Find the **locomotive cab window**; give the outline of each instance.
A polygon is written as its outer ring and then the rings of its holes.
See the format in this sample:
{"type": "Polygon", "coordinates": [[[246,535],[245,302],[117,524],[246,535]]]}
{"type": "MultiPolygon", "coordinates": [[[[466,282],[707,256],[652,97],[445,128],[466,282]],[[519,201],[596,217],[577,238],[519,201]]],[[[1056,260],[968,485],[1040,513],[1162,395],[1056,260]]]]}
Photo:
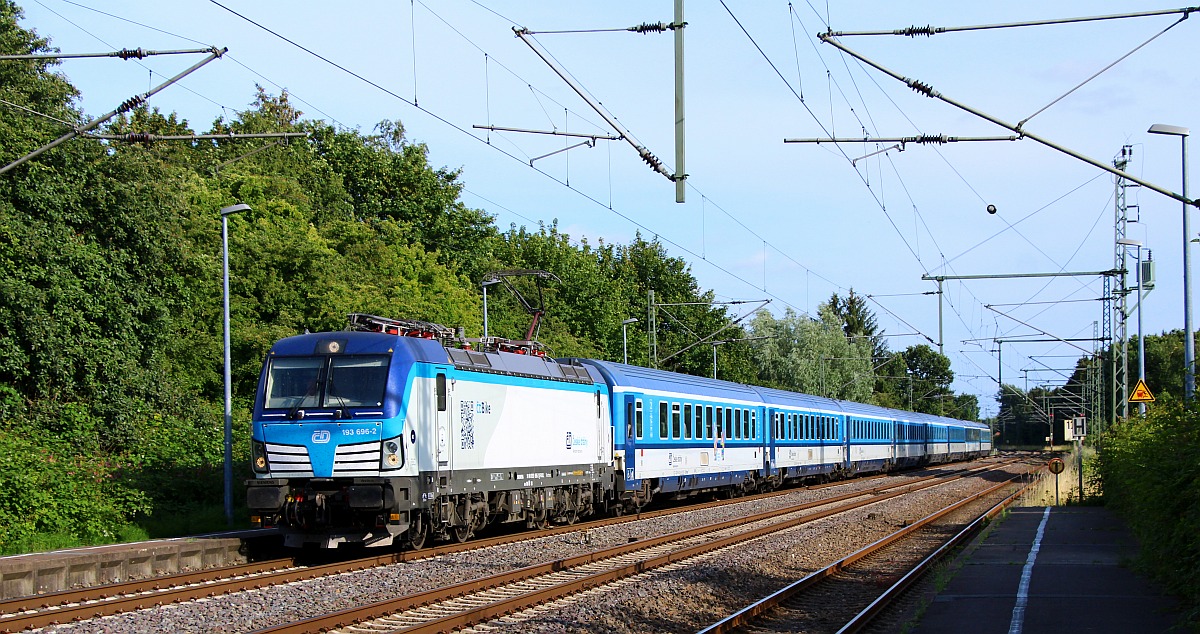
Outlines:
{"type": "Polygon", "coordinates": [[[387,380],[389,357],[384,355],[339,356],[322,356],[306,357],[279,357],[272,359],[266,381],[264,407],[268,409],[294,409],[328,407],[382,407],[387,380]]]}

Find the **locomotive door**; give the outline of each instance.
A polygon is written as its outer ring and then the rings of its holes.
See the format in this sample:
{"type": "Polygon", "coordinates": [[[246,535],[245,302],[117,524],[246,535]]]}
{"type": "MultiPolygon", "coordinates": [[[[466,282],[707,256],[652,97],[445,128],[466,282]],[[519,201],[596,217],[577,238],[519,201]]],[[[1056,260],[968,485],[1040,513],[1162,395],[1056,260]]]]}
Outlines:
{"type": "Polygon", "coordinates": [[[451,459],[451,451],[452,445],[451,440],[449,394],[449,386],[445,368],[439,368],[435,378],[435,409],[434,416],[435,420],[436,452],[437,470],[441,471],[442,467],[449,467],[451,459]]]}

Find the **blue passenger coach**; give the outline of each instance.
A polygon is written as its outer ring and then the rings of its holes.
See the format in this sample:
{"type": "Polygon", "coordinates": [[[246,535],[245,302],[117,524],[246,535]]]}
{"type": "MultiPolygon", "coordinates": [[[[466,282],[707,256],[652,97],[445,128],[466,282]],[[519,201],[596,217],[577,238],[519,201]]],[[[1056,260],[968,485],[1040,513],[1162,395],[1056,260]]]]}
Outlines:
{"type": "Polygon", "coordinates": [[[846,470],[848,453],[845,441],[846,418],[841,403],[833,399],[768,388],[754,388],[768,404],[768,415],[772,424],[769,447],[770,457],[770,478],[775,485],[791,480],[812,477],[827,478],[846,470]]]}
{"type": "Polygon", "coordinates": [[[639,507],[662,495],[677,499],[719,488],[731,488],[734,493],[757,488],[765,472],[766,460],[763,398],[755,388],[741,384],[623,364],[587,359],[572,360],[597,370],[609,385],[614,405],[614,454],[623,469],[626,500],[639,507]]]}

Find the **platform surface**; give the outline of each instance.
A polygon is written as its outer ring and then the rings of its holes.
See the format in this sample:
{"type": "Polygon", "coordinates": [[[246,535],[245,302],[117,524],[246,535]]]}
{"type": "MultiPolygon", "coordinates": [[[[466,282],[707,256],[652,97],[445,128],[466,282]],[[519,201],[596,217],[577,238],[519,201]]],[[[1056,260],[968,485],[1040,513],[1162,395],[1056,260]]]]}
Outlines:
{"type": "Polygon", "coordinates": [[[1169,631],[1179,618],[1177,602],[1131,568],[1138,549],[1130,531],[1112,511],[1102,507],[1017,507],[963,558],[962,566],[929,606],[913,632],[917,634],[945,634],[967,632],[978,634],[1152,633],[1169,631]]]}

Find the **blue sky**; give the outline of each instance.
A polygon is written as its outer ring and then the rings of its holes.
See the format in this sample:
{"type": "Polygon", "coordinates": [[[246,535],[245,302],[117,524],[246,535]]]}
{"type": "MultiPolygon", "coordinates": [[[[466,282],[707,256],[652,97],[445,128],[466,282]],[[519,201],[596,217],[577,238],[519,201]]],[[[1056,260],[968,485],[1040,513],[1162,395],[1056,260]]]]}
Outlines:
{"type": "MultiPolygon", "coordinates": [[[[1007,135],[1004,129],[910,89],[816,39],[817,32],[1004,23],[1164,9],[1134,2],[1005,2],[690,2],[686,8],[687,203],[674,203],[674,185],[647,167],[626,143],[603,141],[528,163],[570,143],[560,137],[479,131],[477,125],[608,134],[612,131],[511,30],[609,29],[672,20],[672,3],[419,1],[347,3],[345,12],[314,2],[221,2],[245,16],[387,89],[370,86],[208,0],[106,3],[23,0],[24,22],[66,52],[225,46],[230,53],[153,98],[150,104],[185,117],[198,132],[251,102],[257,82],[274,94],[286,87],[306,115],[368,132],[382,118],[403,122],[409,139],[429,144],[432,163],[462,169],[466,203],[494,214],[500,228],[554,220],[575,239],[627,242],[636,232],[659,236],[722,299],[772,299],[772,310],[813,311],[834,292],[869,294],[893,350],[938,337],[937,300],[923,274],[967,275],[1113,269],[1113,180],[1106,172],[1031,141],[908,146],[850,163],[890,144],[784,145],[783,138],[827,136],[1007,135]]],[[[948,97],[1011,123],[1022,120],[1173,24],[1178,15],[1103,22],[940,34],[932,37],[844,37],[841,42],[888,68],[930,84],[948,97]]],[[[1200,82],[1194,69],[1200,21],[1185,20],[1027,123],[1025,129],[1106,163],[1130,144],[1130,173],[1177,192],[1181,176],[1179,139],[1145,134],[1153,122],[1194,127],[1200,82]]],[[[995,413],[996,374],[1019,386],[1057,383],[1082,351],[1065,343],[1004,344],[1002,369],[991,338],[1088,338],[1101,314],[1099,277],[946,282],[944,337],[959,391],[978,393],[985,414],[995,413]]],[[[645,146],[673,169],[673,62],[671,34],[593,33],[536,35],[536,41],[645,146]]],[[[1160,281],[1145,303],[1145,331],[1155,333],[1182,326],[1181,203],[1134,187],[1129,234],[1152,249],[1160,281]]],[[[83,92],[82,107],[97,115],[189,66],[200,57],[166,56],[135,62],[101,59],[65,61],[60,68],[83,92]]]]}

